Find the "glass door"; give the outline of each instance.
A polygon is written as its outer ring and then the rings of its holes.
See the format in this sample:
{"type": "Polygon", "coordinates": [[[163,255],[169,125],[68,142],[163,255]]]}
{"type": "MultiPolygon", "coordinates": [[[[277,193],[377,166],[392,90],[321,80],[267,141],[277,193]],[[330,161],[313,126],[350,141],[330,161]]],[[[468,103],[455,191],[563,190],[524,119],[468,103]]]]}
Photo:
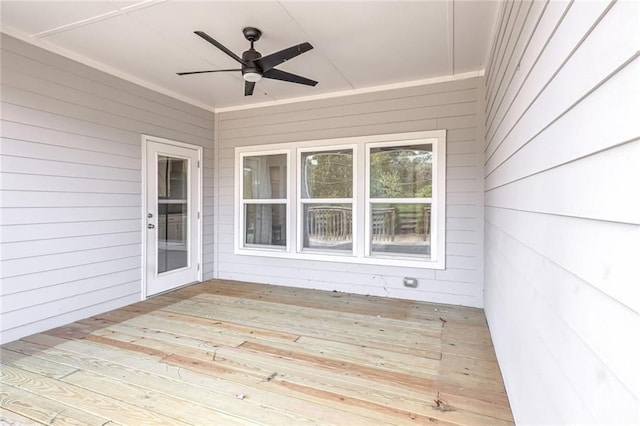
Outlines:
{"type": "Polygon", "coordinates": [[[147,182],[146,247],[147,251],[146,280],[146,294],[151,295],[166,291],[199,280],[200,225],[199,220],[200,202],[199,149],[147,140],[147,182]]]}

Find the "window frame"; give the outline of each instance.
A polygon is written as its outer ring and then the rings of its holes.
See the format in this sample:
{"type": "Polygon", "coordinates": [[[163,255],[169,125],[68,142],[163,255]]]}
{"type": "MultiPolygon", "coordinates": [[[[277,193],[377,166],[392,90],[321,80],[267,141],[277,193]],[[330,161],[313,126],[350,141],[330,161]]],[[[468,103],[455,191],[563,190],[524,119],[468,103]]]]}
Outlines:
{"type": "Polygon", "coordinates": [[[319,146],[301,147],[295,148],[296,154],[296,198],[295,202],[297,210],[296,243],[296,252],[301,253],[336,256],[355,256],[358,218],[353,214],[356,210],[357,196],[357,144],[343,143],[345,144],[319,146]],[[310,152],[325,152],[352,149],[352,196],[350,200],[346,198],[332,198],[302,199],[302,154],[310,152]],[[323,204],[321,203],[336,204],[346,204],[351,203],[352,211],[352,251],[328,251],[317,249],[303,247],[304,231],[304,204],[323,204]]]}
{"type": "Polygon", "coordinates": [[[286,253],[290,252],[289,238],[290,226],[291,222],[290,217],[290,203],[292,190],[289,170],[291,157],[289,149],[268,149],[263,150],[254,150],[236,153],[235,169],[234,173],[236,190],[235,192],[234,213],[235,220],[234,252],[249,251],[263,251],[281,253],[286,253]],[[286,161],[287,171],[285,178],[286,198],[252,199],[246,200],[244,197],[244,159],[247,157],[255,157],[286,154],[286,161]],[[286,237],[284,246],[274,245],[246,244],[245,206],[250,204],[256,205],[267,204],[284,204],[286,218],[285,233],[286,237]]]}
{"type": "MultiPolygon", "coordinates": [[[[234,254],[268,257],[277,257],[292,260],[327,261],[347,263],[408,267],[428,269],[445,269],[446,240],[446,130],[427,131],[295,142],[235,148],[234,241],[234,254]],[[433,159],[432,166],[431,228],[431,248],[430,257],[420,257],[397,253],[387,254],[371,253],[370,216],[371,201],[369,176],[370,148],[395,145],[432,144],[433,159]],[[303,201],[301,196],[302,156],[305,152],[331,151],[338,149],[353,149],[352,251],[325,251],[317,249],[303,248],[303,201]],[[287,154],[287,171],[286,176],[287,198],[270,201],[284,200],[286,204],[286,241],[284,246],[247,246],[244,242],[244,230],[243,175],[243,158],[249,156],[276,155],[287,154]]],[[[321,199],[328,202],[341,203],[341,199],[321,199]]]]}
{"type": "Polygon", "coordinates": [[[443,198],[443,194],[438,194],[441,185],[438,185],[437,173],[439,169],[436,147],[438,143],[433,141],[433,138],[422,138],[377,142],[365,143],[365,179],[364,208],[365,230],[364,251],[366,257],[378,259],[411,260],[423,260],[432,261],[437,258],[437,243],[437,239],[440,233],[435,232],[438,227],[434,218],[438,198],[443,198]],[[432,159],[432,174],[431,178],[432,190],[432,196],[428,198],[412,197],[384,198],[371,196],[371,152],[373,148],[390,147],[401,147],[409,145],[431,145],[432,159]],[[381,253],[373,253],[372,248],[373,244],[372,231],[372,207],[373,203],[402,204],[422,204],[431,206],[430,219],[430,255],[428,259],[423,256],[413,256],[409,254],[391,253],[387,254],[381,253]]]}

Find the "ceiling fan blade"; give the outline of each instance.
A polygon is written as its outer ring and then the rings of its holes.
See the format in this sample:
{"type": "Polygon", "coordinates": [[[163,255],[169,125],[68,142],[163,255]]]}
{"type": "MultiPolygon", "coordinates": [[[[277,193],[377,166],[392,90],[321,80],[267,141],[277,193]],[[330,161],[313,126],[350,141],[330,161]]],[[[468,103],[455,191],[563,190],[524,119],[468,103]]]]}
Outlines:
{"type": "Polygon", "coordinates": [[[314,86],[319,82],[312,80],[290,73],[276,69],[272,69],[262,74],[264,78],[274,79],[283,81],[296,83],[305,85],[314,86]]]}
{"type": "Polygon", "coordinates": [[[251,82],[245,81],[245,91],[244,95],[247,96],[252,96],[254,90],[255,84],[255,82],[251,82]]]}
{"type": "Polygon", "coordinates": [[[306,42],[301,44],[279,51],[260,58],[254,61],[262,70],[264,72],[268,71],[280,64],[314,48],[310,43],[306,42]]]}
{"type": "Polygon", "coordinates": [[[215,46],[231,57],[238,62],[244,65],[248,65],[245,61],[230,50],[220,43],[202,31],[194,31],[194,33],[215,46]]]}
{"type": "Polygon", "coordinates": [[[219,70],[209,70],[201,71],[183,72],[179,72],[175,74],[182,76],[183,75],[199,74],[206,73],[222,72],[241,71],[241,69],[223,69],[219,70]]]}

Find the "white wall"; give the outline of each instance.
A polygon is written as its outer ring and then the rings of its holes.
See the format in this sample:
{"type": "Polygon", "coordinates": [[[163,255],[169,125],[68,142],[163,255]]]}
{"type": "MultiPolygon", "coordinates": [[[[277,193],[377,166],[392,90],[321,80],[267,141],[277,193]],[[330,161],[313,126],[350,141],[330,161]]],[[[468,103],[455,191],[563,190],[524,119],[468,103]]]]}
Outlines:
{"type": "Polygon", "coordinates": [[[216,203],[217,231],[214,268],[219,278],[368,294],[482,307],[482,214],[482,160],[483,78],[472,78],[423,86],[216,114],[217,147],[216,164],[218,188],[216,203]],[[436,270],[246,256],[233,254],[234,208],[234,147],[287,142],[429,130],[447,129],[447,185],[446,270],[436,270]],[[402,277],[418,277],[418,288],[412,289],[403,286],[402,277]]]}
{"type": "Polygon", "coordinates": [[[213,114],[93,69],[3,34],[1,39],[2,57],[2,145],[0,149],[1,230],[0,243],[1,342],[5,342],[140,300],[141,288],[141,205],[141,133],[204,146],[204,278],[212,278],[213,240],[213,114]]]}
{"type": "Polygon", "coordinates": [[[640,424],[639,314],[640,304],[640,58],[640,3],[635,1],[602,2],[537,1],[504,3],[486,78],[485,227],[485,310],[515,418],[518,424],[640,424]]]}

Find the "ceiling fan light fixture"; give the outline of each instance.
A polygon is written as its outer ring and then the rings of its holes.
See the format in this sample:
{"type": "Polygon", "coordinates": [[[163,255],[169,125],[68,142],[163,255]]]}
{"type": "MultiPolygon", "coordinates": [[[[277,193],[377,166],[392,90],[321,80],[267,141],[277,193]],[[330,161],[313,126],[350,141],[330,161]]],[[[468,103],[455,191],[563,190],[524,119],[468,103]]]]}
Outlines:
{"type": "Polygon", "coordinates": [[[243,79],[248,82],[254,82],[254,83],[259,81],[262,79],[262,75],[260,73],[254,72],[247,72],[243,74],[243,79]]]}

